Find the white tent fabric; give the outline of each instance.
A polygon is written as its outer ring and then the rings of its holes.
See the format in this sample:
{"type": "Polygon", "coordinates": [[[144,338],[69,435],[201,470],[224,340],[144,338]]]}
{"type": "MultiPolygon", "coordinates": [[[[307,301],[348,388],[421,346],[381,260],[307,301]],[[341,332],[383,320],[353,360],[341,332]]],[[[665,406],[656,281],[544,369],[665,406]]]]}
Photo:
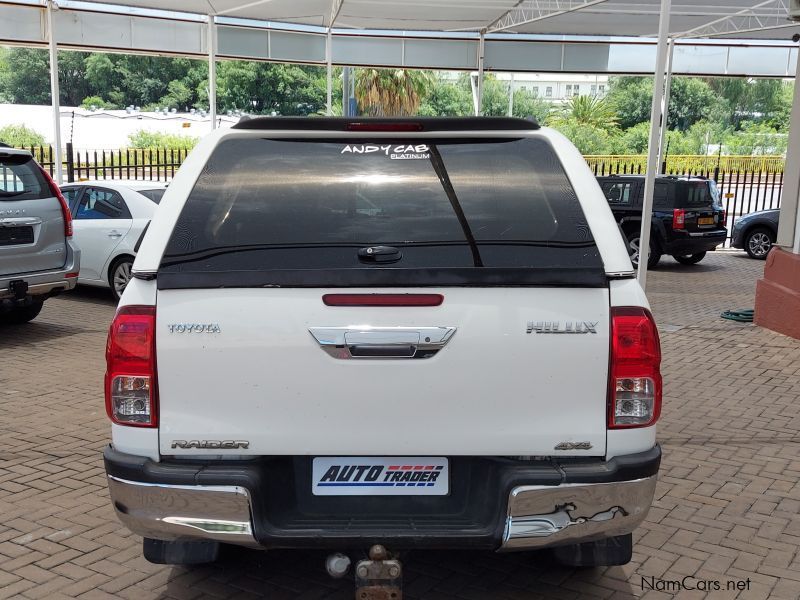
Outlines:
{"type": "MultiPolygon", "coordinates": [[[[502,19],[517,24],[502,30],[511,32],[537,34],[612,36],[655,36],[658,30],[659,0],[278,0],[173,0],[168,3],[151,0],[91,0],[85,4],[101,4],[202,14],[320,27],[348,28],[393,31],[494,31],[502,19]]],[[[675,0],[670,11],[670,35],[687,34],[700,38],[703,33],[732,38],[788,40],[800,27],[786,20],[788,0],[675,0]],[[703,26],[715,24],[711,31],[703,32],[703,26]]]]}

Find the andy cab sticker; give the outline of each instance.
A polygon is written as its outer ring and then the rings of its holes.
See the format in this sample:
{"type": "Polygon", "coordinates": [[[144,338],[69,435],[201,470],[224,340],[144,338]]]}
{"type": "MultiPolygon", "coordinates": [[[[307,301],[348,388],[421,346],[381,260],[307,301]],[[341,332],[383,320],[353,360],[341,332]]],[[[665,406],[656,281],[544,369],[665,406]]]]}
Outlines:
{"type": "Polygon", "coordinates": [[[341,154],[365,155],[372,154],[376,154],[383,155],[393,160],[426,160],[430,158],[430,149],[428,145],[424,144],[389,144],[385,145],[373,144],[348,144],[342,149],[341,154]]]}
{"type": "Polygon", "coordinates": [[[313,459],[312,474],[312,493],[317,496],[368,495],[447,495],[449,486],[448,461],[445,457],[317,457],[313,459]]]}

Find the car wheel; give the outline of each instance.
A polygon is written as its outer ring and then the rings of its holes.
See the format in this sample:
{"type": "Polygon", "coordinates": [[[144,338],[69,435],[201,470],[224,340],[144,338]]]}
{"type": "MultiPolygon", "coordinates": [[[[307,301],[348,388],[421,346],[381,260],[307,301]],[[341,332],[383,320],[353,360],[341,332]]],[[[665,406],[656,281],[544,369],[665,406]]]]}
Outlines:
{"type": "Polygon", "coordinates": [[[114,262],[109,270],[109,282],[111,289],[112,295],[116,301],[118,301],[128,284],[131,278],[131,273],[133,261],[128,257],[123,257],[118,259],[114,262]]]}
{"type": "Polygon", "coordinates": [[[750,257],[754,259],[765,260],[774,243],[774,234],[769,230],[765,228],[756,228],[748,233],[744,242],[744,247],[750,257]]]}
{"type": "MultiPolygon", "coordinates": [[[[628,252],[634,267],[638,268],[640,252],[640,235],[638,231],[634,233],[629,233],[627,238],[628,252]]],[[[649,242],[650,251],[648,258],[648,269],[652,269],[656,267],[660,260],[661,256],[655,243],[652,236],[649,242]]]]}
{"type": "Polygon", "coordinates": [[[42,309],[43,305],[43,301],[34,301],[33,303],[27,306],[13,309],[9,312],[0,314],[0,322],[7,324],[23,324],[29,322],[38,316],[42,309]]]}
{"type": "Polygon", "coordinates": [[[706,256],[706,252],[697,253],[688,255],[673,255],[673,258],[678,262],[684,265],[693,265],[699,263],[706,256]]]}

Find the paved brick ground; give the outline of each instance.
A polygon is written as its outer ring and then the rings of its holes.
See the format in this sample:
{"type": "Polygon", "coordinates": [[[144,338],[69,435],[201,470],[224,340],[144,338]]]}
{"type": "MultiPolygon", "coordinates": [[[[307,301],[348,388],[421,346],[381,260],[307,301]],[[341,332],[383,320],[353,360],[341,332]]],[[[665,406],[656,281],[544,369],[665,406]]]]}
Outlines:
{"type": "MultiPolygon", "coordinates": [[[[668,258],[651,276],[650,298],[663,333],[666,389],[664,413],[659,435],[665,454],[655,506],[636,535],[634,561],[626,567],[578,571],[556,567],[543,555],[419,552],[406,557],[406,596],[410,598],[525,599],[554,598],[669,598],[675,594],[642,588],[643,576],[677,581],[687,575],[721,583],[723,590],[680,592],[678,598],[800,599],[800,410],[800,342],[751,326],[722,321],[717,316],[724,308],[745,308],[753,305],[754,282],[764,265],[737,254],[716,253],[694,268],[681,267],[668,258]],[[727,582],[750,582],[748,591],[726,591],[727,582]]],[[[322,572],[323,553],[229,551],[216,566],[189,569],[152,566],[140,557],[140,540],[119,525],[108,502],[100,453],[108,438],[101,391],[104,337],[114,309],[104,292],[84,289],[47,303],[41,317],[29,326],[0,328],[0,598],[167,598],[171,599],[214,598],[353,598],[350,582],[333,582],[322,572]]]]}

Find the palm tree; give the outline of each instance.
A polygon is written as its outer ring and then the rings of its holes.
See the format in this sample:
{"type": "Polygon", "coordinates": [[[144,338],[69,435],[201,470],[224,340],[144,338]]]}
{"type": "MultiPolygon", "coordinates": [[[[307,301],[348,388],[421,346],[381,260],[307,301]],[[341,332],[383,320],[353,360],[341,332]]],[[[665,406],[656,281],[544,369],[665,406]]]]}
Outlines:
{"type": "Polygon", "coordinates": [[[585,96],[574,96],[564,105],[562,113],[554,118],[555,123],[564,122],[570,122],[590,126],[608,131],[617,127],[618,123],[617,113],[612,103],[605,98],[583,95],[585,96]]]}
{"type": "Polygon", "coordinates": [[[433,78],[429,72],[418,70],[394,69],[380,69],[369,68],[357,70],[355,82],[355,95],[360,111],[364,114],[371,116],[406,116],[416,114],[424,97],[428,94],[433,84],[433,78]]]}

